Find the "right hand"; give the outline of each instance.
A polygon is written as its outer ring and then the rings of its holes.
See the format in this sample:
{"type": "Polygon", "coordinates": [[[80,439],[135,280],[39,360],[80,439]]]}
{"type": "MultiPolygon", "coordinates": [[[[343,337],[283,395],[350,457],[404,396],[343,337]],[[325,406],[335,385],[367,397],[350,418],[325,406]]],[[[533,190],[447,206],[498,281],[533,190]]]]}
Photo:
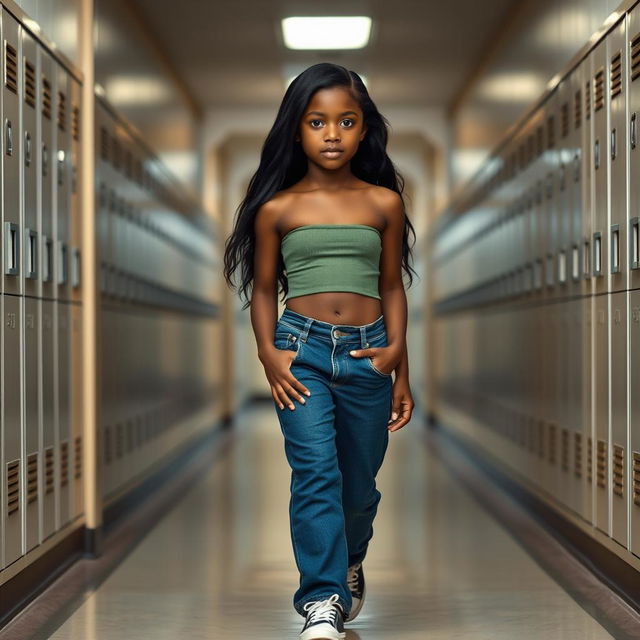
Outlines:
{"type": "Polygon", "coordinates": [[[296,356],[296,352],[288,349],[279,349],[274,346],[264,355],[260,357],[264,367],[266,376],[269,382],[273,399],[278,405],[280,409],[283,409],[285,403],[291,410],[295,409],[294,405],[289,396],[290,394],[302,404],[306,404],[301,392],[310,397],[310,391],[300,382],[293,375],[290,370],[290,366],[296,356]]]}

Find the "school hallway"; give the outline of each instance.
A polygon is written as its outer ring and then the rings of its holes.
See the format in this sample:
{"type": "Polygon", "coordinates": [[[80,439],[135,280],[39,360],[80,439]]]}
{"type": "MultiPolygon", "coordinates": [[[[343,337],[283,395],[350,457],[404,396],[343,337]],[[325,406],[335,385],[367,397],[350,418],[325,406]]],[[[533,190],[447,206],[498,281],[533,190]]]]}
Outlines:
{"type": "MultiPolygon", "coordinates": [[[[0,634],[0,638],[34,637],[58,640],[236,639],[296,639],[304,619],[291,608],[291,596],[298,583],[288,526],[289,470],[274,409],[264,401],[245,409],[207,464],[207,469],[99,585],[95,584],[66,605],[66,613],[55,612],[50,604],[60,601],[54,593],[78,589],[78,580],[92,581],[89,561],[83,559],[28,608],[17,621],[0,634]],[[45,606],[47,618],[37,627],[45,606]]],[[[473,475],[472,465],[441,440],[442,460],[435,449],[437,437],[415,420],[391,436],[386,458],[377,480],[382,498],[374,525],[374,534],[364,566],[368,592],[358,619],[346,624],[347,639],[449,640],[459,638],[596,640],[614,637],[591,615],[605,602],[620,615],[625,607],[552,546],[545,551],[584,584],[585,591],[571,596],[545,571],[451,471],[443,460],[456,464],[482,490],[483,481],[473,475]],[[601,601],[599,606],[582,600],[587,591],[601,601]]],[[[507,499],[503,497],[502,516],[520,520],[533,545],[545,544],[544,535],[507,499]]]]}

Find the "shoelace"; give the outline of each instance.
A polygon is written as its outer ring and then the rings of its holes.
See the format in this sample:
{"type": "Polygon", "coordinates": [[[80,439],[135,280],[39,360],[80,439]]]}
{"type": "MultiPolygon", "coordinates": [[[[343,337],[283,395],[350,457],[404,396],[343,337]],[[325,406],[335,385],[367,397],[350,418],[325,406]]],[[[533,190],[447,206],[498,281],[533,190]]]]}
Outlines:
{"type": "Polygon", "coordinates": [[[349,586],[350,591],[355,591],[358,587],[358,571],[362,563],[357,563],[349,568],[347,578],[348,588],[349,586]]]}
{"type": "Polygon", "coordinates": [[[334,605],[337,601],[339,597],[338,594],[334,594],[328,599],[305,604],[303,608],[307,613],[307,620],[309,624],[322,621],[335,622],[335,617],[337,614],[337,610],[334,605]]]}

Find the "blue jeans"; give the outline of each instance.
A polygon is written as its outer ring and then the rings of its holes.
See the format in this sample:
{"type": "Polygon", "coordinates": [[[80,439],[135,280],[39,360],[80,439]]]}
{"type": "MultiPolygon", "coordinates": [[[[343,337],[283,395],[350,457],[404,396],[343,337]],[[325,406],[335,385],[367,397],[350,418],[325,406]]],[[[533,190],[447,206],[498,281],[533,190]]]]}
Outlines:
{"type": "Polygon", "coordinates": [[[296,351],[290,372],[311,391],[311,397],[304,394],[305,404],[290,396],[294,410],[285,405],[282,410],[274,402],[284,439],[285,453],[292,471],[291,475],[289,511],[291,537],[295,559],[300,575],[300,584],[293,597],[294,609],[304,617],[303,605],[309,601],[325,599],[336,593],[346,615],[350,611],[352,600],[346,581],[348,566],[363,560],[373,533],[372,525],[381,496],[374,480],[384,458],[389,436],[387,428],[392,406],[392,375],[377,370],[369,357],[356,358],[348,354],[350,350],[388,345],[383,315],[372,323],[360,326],[332,324],[320,321],[285,308],[276,325],[274,344],[276,348],[296,351]]]}

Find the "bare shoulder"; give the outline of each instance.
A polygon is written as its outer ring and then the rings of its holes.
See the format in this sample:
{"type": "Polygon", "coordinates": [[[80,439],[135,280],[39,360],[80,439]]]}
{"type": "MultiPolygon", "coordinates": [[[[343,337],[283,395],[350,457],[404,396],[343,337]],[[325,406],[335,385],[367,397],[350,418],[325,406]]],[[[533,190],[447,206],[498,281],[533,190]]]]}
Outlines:
{"type": "Polygon", "coordinates": [[[283,213],[286,209],[288,200],[290,197],[284,190],[276,193],[268,200],[261,204],[256,213],[255,223],[257,227],[264,229],[268,228],[275,231],[278,227],[279,221],[283,213]]]}
{"type": "Polygon", "coordinates": [[[384,216],[387,221],[392,221],[398,217],[402,218],[404,214],[404,206],[403,201],[399,193],[391,189],[384,186],[372,185],[370,192],[373,204],[380,214],[384,216]]]}

